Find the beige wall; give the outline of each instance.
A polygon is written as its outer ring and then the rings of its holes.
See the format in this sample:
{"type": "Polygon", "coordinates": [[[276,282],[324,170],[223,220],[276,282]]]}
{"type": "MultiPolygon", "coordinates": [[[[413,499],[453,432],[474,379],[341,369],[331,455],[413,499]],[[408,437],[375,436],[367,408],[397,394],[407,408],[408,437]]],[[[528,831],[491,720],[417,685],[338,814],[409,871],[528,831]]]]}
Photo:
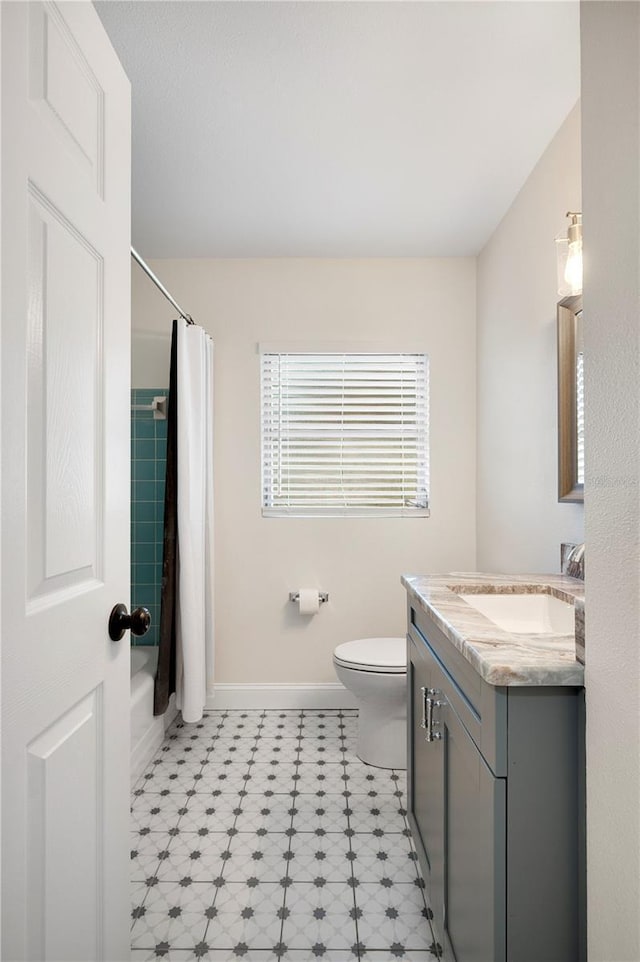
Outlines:
{"type": "MultiPolygon", "coordinates": [[[[216,681],[230,683],[335,682],[330,653],[338,642],[369,635],[404,635],[406,599],[398,581],[402,572],[422,573],[475,568],[475,259],[454,259],[314,260],[310,259],[153,261],[152,265],[179,302],[214,336],[216,355],[216,681]],[[260,512],[260,438],[258,341],[293,340],[303,343],[325,340],[424,346],[430,356],[431,396],[431,517],[427,519],[262,519],[260,512]],[[302,619],[288,599],[289,591],[312,585],[330,593],[330,602],[311,620],[302,619]]],[[[168,332],[173,310],[134,266],[132,319],[135,330],[168,332]]],[[[145,339],[134,339],[136,382],[141,386],[139,351],[145,339]]]]}
{"type": "Polygon", "coordinates": [[[576,106],[547,149],[478,259],[477,272],[478,327],[477,410],[478,473],[478,569],[506,572],[559,571],[559,542],[583,540],[583,507],[557,503],[556,276],[554,236],[566,228],[566,210],[581,210],[580,167],[580,114],[576,106]]]}
{"type": "Polygon", "coordinates": [[[586,265],[584,297],[585,313],[585,379],[587,528],[586,632],[588,916],[590,962],[636,962],[640,957],[640,584],[640,267],[640,4],[620,2],[589,2],[581,4],[584,207],[586,265]]]}

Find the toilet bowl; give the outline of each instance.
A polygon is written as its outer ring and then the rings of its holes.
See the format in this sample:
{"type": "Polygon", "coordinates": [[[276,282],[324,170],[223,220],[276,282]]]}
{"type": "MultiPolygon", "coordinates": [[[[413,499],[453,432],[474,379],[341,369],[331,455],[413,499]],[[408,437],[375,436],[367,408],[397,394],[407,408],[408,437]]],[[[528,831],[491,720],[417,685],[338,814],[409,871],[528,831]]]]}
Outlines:
{"type": "Polygon", "coordinates": [[[336,647],[333,657],[334,667],[338,678],[354,695],[358,701],[359,719],[356,753],[361,760],[370,765],[383,768],[406,769],[406,643],[405,638],[387,638],[365,638],[344,643],[336,647]]]}

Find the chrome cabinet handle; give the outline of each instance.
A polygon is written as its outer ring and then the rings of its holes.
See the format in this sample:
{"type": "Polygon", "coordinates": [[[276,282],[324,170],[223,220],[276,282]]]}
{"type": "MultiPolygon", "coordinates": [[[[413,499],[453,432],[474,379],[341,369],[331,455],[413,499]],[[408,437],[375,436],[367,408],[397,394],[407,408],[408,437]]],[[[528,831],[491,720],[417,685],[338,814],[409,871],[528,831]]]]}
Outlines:
{"type": "Polygon", "coordinates": [[[427,728],[426,710],[427,710],[426,702],[427,704],[427,689],[423,686],[421,687],[422,701],[422,716],[420,726],[423,730],[427,728]]]}
{"type": "Polygon", "coordinates": [[[426,728],[427,732],[426,739],[429,742],[433,740],[433,733],[432,729],[433,721],[433,701],[430,695],[426,699],[426,728]]]}
{"type": "Polygon", "coordinates": [[[433,714],[434,708],[440,708],[445,706],[446,702],[432,697],[441,694],[437,689],[429,689],[429,693],[426,699],[426,729],[427,733],[426,738],[426,742],[434,742],[442,739],[442,733],[434,731],[434,726],[438,726],[441,722],[434,721],[433,714]]]}
{"type": "Polygon", "coordinates": [[[422,715],[420,723],[420,727],[426,731],[425,741],[430,742],[437,741],[442,739],[442,733],[434,731],[434,727],[440,726],[440,721],[434,720],[433,713],[434,709],[444,707],[447,703],[434,697],[442,694],[439,690],[422,686],[420,690],[422,697],[422,715]]]}

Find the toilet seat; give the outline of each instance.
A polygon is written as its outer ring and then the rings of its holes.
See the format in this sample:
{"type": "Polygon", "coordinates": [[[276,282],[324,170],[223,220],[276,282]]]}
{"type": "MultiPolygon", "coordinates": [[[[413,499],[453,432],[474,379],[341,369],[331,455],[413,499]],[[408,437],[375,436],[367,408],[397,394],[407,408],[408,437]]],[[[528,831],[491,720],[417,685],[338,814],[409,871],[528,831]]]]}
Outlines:
{"type": "Polygon", "coordinates": [[[389,674],[401,674],[406,673],[406,643],[405,638],[383,637],[385,638],[365,638],[347,642],[337,646],[334,652],[334,663],[348,669],[389,674]]]}

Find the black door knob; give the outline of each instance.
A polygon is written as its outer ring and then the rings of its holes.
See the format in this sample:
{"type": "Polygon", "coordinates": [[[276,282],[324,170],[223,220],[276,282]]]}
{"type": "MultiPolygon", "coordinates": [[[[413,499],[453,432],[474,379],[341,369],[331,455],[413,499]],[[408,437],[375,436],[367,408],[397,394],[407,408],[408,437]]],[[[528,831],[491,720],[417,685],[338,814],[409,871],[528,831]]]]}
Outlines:
{"type": "Polygon", "coordinates": [[[118,604],[112,609],[109,620],[108,627],[109,637],[114,641],[119,641],[123,636],[126,630],[130,630],[135,636],[143,636],[149,629],[151,622],[151,616],[149,610],[143,607],[138,607],[128,614],[125,604],[118,604]]]}

